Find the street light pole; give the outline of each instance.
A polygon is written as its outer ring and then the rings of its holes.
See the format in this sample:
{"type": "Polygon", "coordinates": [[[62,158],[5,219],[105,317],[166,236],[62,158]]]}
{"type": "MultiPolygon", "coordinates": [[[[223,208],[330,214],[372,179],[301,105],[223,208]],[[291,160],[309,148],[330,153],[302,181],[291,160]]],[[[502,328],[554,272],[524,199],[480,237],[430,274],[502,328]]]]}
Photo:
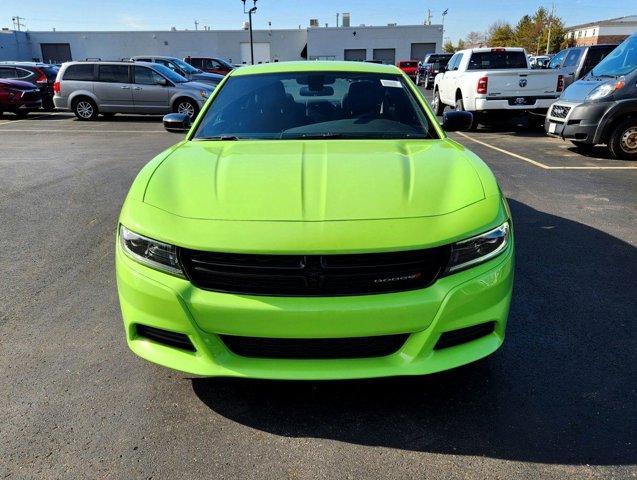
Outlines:
{"type": "Polygon", "coordinates": [[[254,58],[253,37],[252,20],[252,16],[257,10],[256,4],[257,0],[253,0],[253,7],[246,11],[246,0],[242,0],[243,5],[244,9],[244,14],[248,14],[249,20],[250,47],[251,57],[251,64],[254,65],[254,58]]]}

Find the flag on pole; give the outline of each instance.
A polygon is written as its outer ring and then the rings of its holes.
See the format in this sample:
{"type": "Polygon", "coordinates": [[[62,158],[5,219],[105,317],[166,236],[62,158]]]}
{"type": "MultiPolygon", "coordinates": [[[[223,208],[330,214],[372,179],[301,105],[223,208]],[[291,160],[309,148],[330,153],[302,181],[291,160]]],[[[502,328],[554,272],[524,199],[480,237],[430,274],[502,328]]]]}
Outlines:
{"type": "Polygon", "coordinates": [[[448,13],[448,9],[449,8],[445,9],[442,13],[443,17],[444,16],[448,13]]]}

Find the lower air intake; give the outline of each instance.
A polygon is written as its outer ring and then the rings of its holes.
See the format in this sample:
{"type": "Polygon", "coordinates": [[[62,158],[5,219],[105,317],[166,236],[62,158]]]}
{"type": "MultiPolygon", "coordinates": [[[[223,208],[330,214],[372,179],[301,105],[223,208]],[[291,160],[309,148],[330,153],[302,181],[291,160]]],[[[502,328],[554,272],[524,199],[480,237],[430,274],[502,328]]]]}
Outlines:
{"type": "Polygon", "coordinates": [[[182,334],[151,327],[145,325],[137,324],[136,327],[136,331],[139,336],[149,339],[161,344],[190,351],[195,351],[194,347],[187,335],[182,334]]]}
{"type": "Polygon", "coordinates": [[[488,322],[486,323],[480,324],[443,333],[434,348],[434,350],[437,350],[462,344],[485,336],[491,333],[495,330],[495,322],[488,322]]]}

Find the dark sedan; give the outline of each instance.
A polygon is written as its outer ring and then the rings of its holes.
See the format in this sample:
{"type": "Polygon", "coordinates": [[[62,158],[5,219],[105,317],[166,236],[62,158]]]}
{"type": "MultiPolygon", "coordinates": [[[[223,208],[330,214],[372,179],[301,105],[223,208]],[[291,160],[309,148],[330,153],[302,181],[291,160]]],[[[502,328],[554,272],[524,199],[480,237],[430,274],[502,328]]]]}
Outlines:
{"type": "Polygon", "coordinates": [[[0,79],[0,114],[6,111],[11,112],[20,117],[26,116],[30,111],[39,109],[42,104],[41,97],[39,89],[32,84],[28,82],[17,80],[0,79]]]}
{"type": "Polygon", "coordinates": [[[423,83],[428,90],[433,87],[435,76],[440,72],[440,67],[446,67],[453,54],[429,54],[425,57],[418,70],[418,73],[416,77],[416,82],[419,86],[423,83]]]}
{"type": "Polygon", "coordinates": [[[50,110],[54,109],[53,100],[53,87],[59,68],[55,65],[36,62],[0,62],[0,79],[13,79],[28,82],[38,87],[41,95],[42,103],[42,107],[46,110],[50,110]]]}

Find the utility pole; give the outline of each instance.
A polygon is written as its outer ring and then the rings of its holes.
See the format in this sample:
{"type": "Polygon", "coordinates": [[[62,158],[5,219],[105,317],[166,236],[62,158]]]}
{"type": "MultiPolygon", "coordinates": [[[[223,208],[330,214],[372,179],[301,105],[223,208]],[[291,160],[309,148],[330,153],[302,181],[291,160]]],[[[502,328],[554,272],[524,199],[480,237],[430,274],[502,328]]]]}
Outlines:
{"type": "Polygon", "coordinates": [[[21,23],[21,20],[25,20],[25,17],[15,16],[11,18],[13,19],[12,20],[14,25],[14,27],[17,31],[21,31],[21,27],[25,27],[24,23],[21,23]]]}
{"type": "Polygon", "coordinates": [[[249,18],[249,26],[250,42],[251,60],[251,64],[254,65],[254,58],[253,39],[252,16],[257,10],[256,4],[257,0],[253,0],[253,7],[246,11],[246,0],[241,0],[243,4],[244,10],[244,14],[248,14],[249,18]]]}
{"type": "Polygon", "coordinates": [[[198,24],[199,24],[198,20],[195,19],[194,22],[195,27],[195,31],[199,30],[198,29],[198,24]]]}
{"type": "Polygon", "coordinates": [[[341,14],[337,13],[336,14],[336,27],[339,27],[339,15],[341,14]]]}
{"type": "Polygon", "coordinates": [[[547,54],[548,55],[550,47],[551,33],[552,22],[553,20],[555,8],[555,4],[553,2],[551,13],[549,17],[548,34],[547,38],[547,42],[545,54],[547,54]]]}
{"type": "Polygon", "coordinates": [[[432,14],[430,9],[428,9],[427,19],[425,23],[425,25],[431,25],[432,14]]]}
{"type": "Polygon", "coordinates": [[[448,8],[442,12],[442,34],[444,38],[444,25],[445,17],[448,13],[448,8]]]}

